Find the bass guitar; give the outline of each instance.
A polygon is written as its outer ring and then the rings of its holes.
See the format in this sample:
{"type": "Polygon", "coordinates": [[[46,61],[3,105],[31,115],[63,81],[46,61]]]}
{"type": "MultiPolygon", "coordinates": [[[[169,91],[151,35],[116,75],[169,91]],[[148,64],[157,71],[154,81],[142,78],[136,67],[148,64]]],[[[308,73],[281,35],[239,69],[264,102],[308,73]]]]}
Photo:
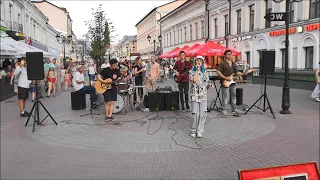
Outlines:
{"type": "Polygon", "coordinates": [[[113,81],[112,80],[111,78],[106,79],[110,81],[111,80],[112,82],[108,83],[104,83],[98,80],[96,81],[95,86],[96,90],[98,94],[102,94],[107,90],[112,89],[112,88],[114,84],[119,82],[123,80],[121,79],[120,79],[113,81]]]}
{"type": "Polygon", "coordinates": [[[180,83],[182,80],[183,76],[187,74],[189,71],[186,71],[184,72],[178,76],[175,75],[174,78],[175,82],[180,83]]]}
{"type": "Polygon", "coordinates": [[[237,77],[233,77],[234,74],[230,75],[232,76],[232,79],[230,80],[223,80],[222,82],[222,86],[226,88],[230,86],[231,85],[237,83],[235,81],[237,77]]]}

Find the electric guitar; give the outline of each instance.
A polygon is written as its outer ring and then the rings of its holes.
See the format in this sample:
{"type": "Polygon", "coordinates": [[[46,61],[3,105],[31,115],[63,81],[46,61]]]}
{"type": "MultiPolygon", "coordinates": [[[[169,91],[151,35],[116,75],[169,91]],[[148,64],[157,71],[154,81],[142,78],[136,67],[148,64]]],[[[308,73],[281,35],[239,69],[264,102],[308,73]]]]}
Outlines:
{"type": "MultiPolygon", "coordinates": [[[[110,83],[104,83],[98,80],[96,81],[95,86],[96,90],[98,94],[102,94],[107,90],[112,89],[113,85],[114,84],[119,82],[123,80],[121,79],[117,79],[119,80],[115,80],[110,83]]],[[[110,78],[106,79],[109,80],[113,80],[110,78]]]]}
{"type": "Polygon", "coordinates": [[[223,80],[222,82],[222,86],[226,88],[230,86],[231,85],[237,83],[235,81],[237,77],[233,77],[234,74],[230,75],[232,76],[232,79],[230,80],[223,80]]]}
{"type": "Polygon", "coordinates": [[[174,75],[174,78],[175,82],[180,83],[182,80],[183,76],[187,74],[189,71],[186,71],[184,72],[178,76],[176,75],[174,75]]]}

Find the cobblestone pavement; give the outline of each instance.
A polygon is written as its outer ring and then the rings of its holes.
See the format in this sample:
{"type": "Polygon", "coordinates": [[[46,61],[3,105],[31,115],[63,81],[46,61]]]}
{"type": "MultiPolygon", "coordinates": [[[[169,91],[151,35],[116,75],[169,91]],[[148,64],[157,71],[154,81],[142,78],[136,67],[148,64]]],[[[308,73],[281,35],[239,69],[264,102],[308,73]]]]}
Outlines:
{"type": "MultiPolygon", "coordinates": [[[[79,118],[81,114],[85,114],[89,110],[71,111],[70,92],[58,92],[57,98],[41,99],[58,123],[58,127],[48,118],[45,125],[36,127],[36,131],[32,134],[32,126],[24,127],[26,119],[19,116],[16,97],[1,102],[1,179],[237,179],[237,170],[315,161],[319,162],[319,103],[311,100],[309,91],[291,90],[291,115],[280,115],[282,88],[276,87],[268,87],[268,94],[277,119],[273,119],[269,111],[260,113],[256,110],[240,117],[218,118],[218,113],[214,111],[210,112],[206,123],[204,137],[196,140],[189,135],[190,117],[189,113],[175,112],[130,112],[126,115],[116,114],[117,123],[104,123],[104,111],[102,107],[94,112],[102,114],[96,115],[93,119],[89,116],[79,118]]],[[[244,104],[251,105],[260,95],[260,85],[237,85],[244,88],[244,104]]],[[[215,96],[212,89],[208,100],[215,96]]],[[[27,109],[31,108],[32,103],[28,100],[27,109]]],[[[40,116],[45,116],[43,111],[40,116]]]]}

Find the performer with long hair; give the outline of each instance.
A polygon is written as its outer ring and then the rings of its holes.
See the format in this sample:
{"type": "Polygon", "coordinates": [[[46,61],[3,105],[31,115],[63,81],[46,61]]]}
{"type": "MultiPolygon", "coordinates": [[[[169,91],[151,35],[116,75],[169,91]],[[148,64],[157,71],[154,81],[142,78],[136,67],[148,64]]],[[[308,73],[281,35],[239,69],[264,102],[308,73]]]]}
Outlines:
{"type": "Polygon", "coordinates": [[[197,56],[193,64],[194,64],[192,70],[190,70],[189,77],[191,84],[191,92],[190,90],[191,104],[192,110],[193,122],[191,126],[191,136],[194,137],[202,138],[202,134],[204,131],[204,126],[207,116],[207,91],[209,84],[209,77],[207,72],[204,66],[204,58],[201,56],[197,56]]]}

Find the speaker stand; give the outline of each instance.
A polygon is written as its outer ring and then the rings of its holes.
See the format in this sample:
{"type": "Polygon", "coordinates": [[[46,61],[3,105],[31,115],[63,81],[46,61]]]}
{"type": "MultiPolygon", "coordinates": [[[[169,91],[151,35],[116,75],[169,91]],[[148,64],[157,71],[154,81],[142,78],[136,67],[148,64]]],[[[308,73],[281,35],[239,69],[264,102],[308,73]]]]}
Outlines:
{"type": "Polygon", "coordinates": [[[49,115],[50,117],[55,124],[58,125],[57,123],[49,112],[42,103],[43,102],[39,101],[38,90],[39,92],[38,85],[38,81],[36,80],[35,88],[36,90],[36,100],[33,105],[32,109],[28,118],[25,125],[26,126],[28,125],[30,118],[32,115],[32,113],[34,113],[33,118],[33,127],[32,132],[35,132],[35,125],[37,122],[37,125],[43,124],[42,123],[49,115]],[[45,111],[46,111],[47,115],[40,123],[39,110],[39,103],[42,107],[45,111]]]}
{"type": "Polygon", "coordinates": [[[246,114],[254,107],[256,107],[264,112],[266,112],[269,108],[274,118],[275,119],[276,119],[275,115],[272,109],[272,107],[269,100],[266,92],[267,80],[267,75],[265,74],[263,74],[264,82],[264,92],[256,101],[246,112],[245,114],[246,114]],[[261,107],[256,106],[257,103],[261,100],[262,100],[263,97],[263,109],[259,108],[261,107]],[[266,100],[268,104],[268,107],[266,107],[266,100]]]}

